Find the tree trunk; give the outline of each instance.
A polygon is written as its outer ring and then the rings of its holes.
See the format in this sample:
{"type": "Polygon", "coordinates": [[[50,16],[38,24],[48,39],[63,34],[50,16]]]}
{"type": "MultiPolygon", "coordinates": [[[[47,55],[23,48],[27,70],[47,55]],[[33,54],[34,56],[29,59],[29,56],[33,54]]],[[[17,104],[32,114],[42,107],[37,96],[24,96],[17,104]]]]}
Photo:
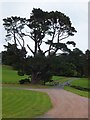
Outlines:
{"type": "Polygon", "coordinates": [[[34,56],[38,55],[37,54],[37,41],[35,41],[35,45],[34,56]]]}
{"type": "Polygon", "coordinates": [[[45,85],[45,81],[44,79],[43,85],[45,85]]]}
{"type": "Polygon", "coordinates": [[[37,73],[32,73],[31,78],[31,84],[38,84],[38,82],[39,82],[37,77],[37,73]]]}

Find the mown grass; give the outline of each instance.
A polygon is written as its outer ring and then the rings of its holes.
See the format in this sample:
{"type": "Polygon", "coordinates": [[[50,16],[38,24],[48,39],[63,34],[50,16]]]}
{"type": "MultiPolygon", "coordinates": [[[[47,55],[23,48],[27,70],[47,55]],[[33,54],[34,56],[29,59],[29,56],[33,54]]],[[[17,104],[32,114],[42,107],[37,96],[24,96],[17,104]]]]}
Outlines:
{"type": "Polygon", "coordinates": [[[52,78],[53,82],[47,82],[46,85],[49,86],[53,86],[54,84],[54,82],[56,82],[60,84],[62,84],[67,81],[75,78],[73,77],[74,78],[70,77],[60,76],[53,76],[52,78]]]}
{"type": "MultiPolygon", "coordinates": [[[[89,88],[90,83],[90,79],[89,81],[88,78],[81,78],[79,79],[78,79],[74,81],[72,81],[71,85],[75,86],[79,86],[83,88],[89,88]]],[[[64,89],[68,91],[72,92],[81,96],[90,98],[90,92],[80,90],[73,88],[69,86],[65,86],[64,89]]]]}
{"type": "Polygon", "coordinates": [[[21,84],[23,85],[19,84],[5,84],[1,85],[4,87],[8,87],[13,88],[11,87],[15,88],[13,87],[18,88],[18,87],[21,88],[33,88],[35,89],[40,88],[38,89],[44,88],[42,89],[47,88],[51,88],[52,86],[43,85],[35,84],[37,85],[31,84],[21,84]]]}
{"type": "Polygon", "coordinates": [[[72,82],[71,85],[83,87],[81,88],[89,88],[90,80],[87,79],[89,78],[81,78],[79,79],[78,79],[72,82]]]}
{"type": "Polygon", "coordinates": [[[0,120],[2,119],[2,90],[0,86],[0,120]]]}
{"type": "Polygon", "coordinates": [[[2,83],[8,84],[7,83],[13,84],[16,83],[16,84],[19,83],[19,80],[25,78],[29,77],[25,75],[23,76],[19,76],[17,73],[17,71],[12,69],[12,67],[4,65],[2,67],[2,83]]]}
{"type": "Polygon", "coordinates": [[[73,93],[77,94],[81,96],[90,98],[90,92],[82,91],[71,87],[65,86],[64,89],[73,93]]]}
{"type": "Polygon", "coordinates": [[[53,78],[53,80],[58,82],[62,84],[63,83],[71,79],[75,79],[71,77],[58,76],[53,76],[52,80],[53,78]]]}
{"type": "Polygon", "coordinates": [[[2,99],[2,114],[3,118],[31,118],[39,116],[43,114],[52,107],[52,105],[49,97],[46,93],[33,91],[25,90],[20,90],[12,88],[8,88],[10,87],[6,88],[4,87],[2,91],[3,94],[2,99]]]}
{"type": "Polygon", "coordinates": [[[2,83],[2,66],[0,64],[0,83],[2,83]]]}
{"type": "Polygon", "coordinates": [[[4,65],[2,67],[2,81],[3,85],[2,94],[3,95],[2,98],[2,102],[3,110],[2,108],[3,118],[29,118],[36,117],[43,114],[49,110],[52,106],[49,96],[45,93],[41,92],[30,91],[19,89],[18,88],[26,87],[33,88],[43,88],[43,86],[39,85],[36,86],[36,85],[27,84],[23,85],[18,84],[20,79],[27,78],[28,76],[24,75],[26,76],[21,76],[17,75],[17,71],[12,69],[12,67],[4,65]]]}

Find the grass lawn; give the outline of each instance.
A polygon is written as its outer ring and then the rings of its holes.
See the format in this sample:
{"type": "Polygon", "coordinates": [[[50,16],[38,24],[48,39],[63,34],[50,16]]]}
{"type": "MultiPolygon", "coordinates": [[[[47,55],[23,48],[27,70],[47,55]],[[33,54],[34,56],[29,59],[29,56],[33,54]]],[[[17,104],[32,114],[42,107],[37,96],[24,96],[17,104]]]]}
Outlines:
{"type": "MultiPolygon", "coordinates": [[[[79,86],[83,88],[89,88],[90,80],[87,79],[89,78],[82,78],[78,79],[74,81],[72,81],[71,85],[78,86],[79,86]]],[[[90,99],[90,92],[82,91],[68,86],[65,86],[64,89],[68,91],[72,92],[84,97],[89,97],[90,99]]]]}
{"type": "Polygon", "coordinates": [[[65,86],[64,89],[73,93],[77,94],[81,96],[90,98],[90,92],[83,91],[79,90],[76,89],[71,87],[65,86]]]}
{"type": "Polygon", "coordinates": [[[37,88],[35,89],[40,88],[38,89],[45,88],[51,88],[53,86],[42,85],[36,84],[38,85],[28,84],[21,84],[23,85],[19,84],[5,84],[1,85],[4,87],[8,87],[13,88],[11,87],[15,88],[13,87],[18,88],[18,87],[21,88],[37,88]]]}
{"type": "Polygon", "coordinates": [[[52,80],[53,78],[53,80],[58,82],[62,84],[63,83],[71,79],[74,79],[74,77],[70,77],[58,76],[53,76],[52,80]]]}
{"type": "MultiPolygon", "coordinates": [[[[12,70],[12,67],[4,65],[2,67],[2,83],[8,84],[7,83],[13,84],[16,83],[16,84],[19,83],[19,80],[25,78],[27,78],[26,74],[25,76],[20,76],[18,75],[16,70],[12,70]]],[[[0,80],[0,82],[1,82],[1,81],[0,80]]]]}
{"type": "Polygon", "coordinates": [[[72,82],[71,85],[78,86],[85,88],[89,88],[90,80],[87,79],[89,78],[82,78],[78,79],[72,82]]]}
{"type": "Polygon", "coordinates": [[[11,88],[7,87],[9,88],[5,88],[5,86],[2,91],[3,92],[2,101],[3,101],[2,104],[3,108],[2,106],[2,114],[3,118],[30,118],[42,115],[43,114],[52,107],[52,105],[49,97],[46,93],[33,91],[25,90],[19,90],[11,88]]]}
{"type": "Polygon", "coordinates": [[[2,90],[0,86],[0,120],[2,119],[2,90]]]}
{"type": "Polygon", "coordinates": [[[2,81],[2,66],[0,64],[0,84],[2,81]]]}
{"type": "MultiPolygon", "coordinates": [[[[52,79],[54,82],[59,82],[59,84],[62,84],[67,81],[70,80],[74,79],[74,77],[70,77],[58,76],[53,76],[52,79]]],[[[47,82],[46,85],[52,85],[52,83],[47,82]]]]}

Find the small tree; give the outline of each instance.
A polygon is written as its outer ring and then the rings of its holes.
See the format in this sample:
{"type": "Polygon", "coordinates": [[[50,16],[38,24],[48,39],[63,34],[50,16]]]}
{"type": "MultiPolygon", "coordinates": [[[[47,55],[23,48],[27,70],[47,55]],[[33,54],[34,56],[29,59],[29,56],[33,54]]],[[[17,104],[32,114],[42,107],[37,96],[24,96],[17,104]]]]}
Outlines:
{"type": "Polygon", "coordinates": [[[8,45],[4,45],[4,46],[6,50],[7,51],[2,51],[2,62],[3,64],[13,66],[14,69],[21,69],[25,60],[27,52],[25,52],[27,51],[23,49],[22,51],[22,49],[18,49],[16,44],[12,44],[8,43],[8,45]]]}
{"type": "MultiPolygon", "coordinates": [[[[39,78],[44,80],[45,81],[44,77],[39,77],[44,75],[43,74],[43,70],[46,78],[46,76],[48,76],[50,69],[50,68],[45,66],[50,66],[50,63],[48,63],[48,58],[56,54],[58,50],[60,50],[64,52],[70,52],[70,49],[66,46],[69,44],[73,44],[71,45],[75,46],[75,43],[72,41],[68,41],[63,43],[62,41],[70,36],[74,36],[74,34],[76,31],[74,27],[73,28],[69,17],[62,13],[57,11],[47,12],[44,11],[39,8],[40,9],[33,9],[29,19],[17,17],[12,17],[4,19],[3,18],[4,24],[5,30],[6,30],[8,34],[6,35],[7,39],[9,36],[10,38],[13,37],[14,39],[15,45],[18,42],[22,50],[25,46],[24,45],[25,39],[26,37],[31,40],[34,44],[34,50],[28,43],[27,46],[32,54],[33,54],[31,61],[33,61],[32,64],[28,64],[26,63],[29,67],[30,65],[31,73],[28,72],[28,74],[31,74],[31,82],[35,84],[36,83],[38,83],[39,79],[39,78]],[[42,49],[42,45],[46,45],[49,47],[45,50],[42,49]],[[41,72],[40,75],[38,75],[39,71],[41,72]],[[21,44],[22,42],[20,41],[23,41],[23,45],[21,44]],[[44,60],[45,61],[44,64],[42,64],[44,60]],[[39,62],[40,61],[42,62],[39,62]]],[[[23,69],[25,69],[24,71],[25,73],[26,68],[23,69]]]]}

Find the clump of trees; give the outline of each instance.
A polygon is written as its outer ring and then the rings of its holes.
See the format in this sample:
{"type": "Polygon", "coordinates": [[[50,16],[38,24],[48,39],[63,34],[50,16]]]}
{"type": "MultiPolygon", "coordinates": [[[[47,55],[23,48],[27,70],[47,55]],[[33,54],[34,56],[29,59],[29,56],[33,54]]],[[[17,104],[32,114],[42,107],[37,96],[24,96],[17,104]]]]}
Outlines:
{"type": "Polygon", "coordinates": [[[63,53],[59,55],[54,57],[53,60],[53,66],[54,64],[53,69],[53,71],[55,75],[71,76],[82,77],[88,77],[89,73],[88,74],[89,68],[89,61],[90,51],[88,50],[84,51],[86,52],[84,54],[80,49],[76,48],[68,54],[69,53],[63,53]]]}
{"type": "MultiPolygon", "coordinates": [[[[14,16],[8,17],[3,19],[4,24],[3,22],[4,27],[7,32],[6,36],[6,40],[8,43],[8,45],[4,47],[8,48],[7,49],[6,53],[4,50],[3,55],[3,63],[6,63],[11,65],[17,68],[19,72],[17,72],[21,75],[26,74],[31,75],[31,83],[36,84],[43,81],[44,85],[46,81],[50,80],[52,76],[55,72],[56,75],[56,70],[59,74],[59,67],[63,76],[63,71],[65,71],[64,68],[60,67],[61,63],[63,64],[62,61],[63,57],[59,56],[60,57],[57,57],[57,53],[59,50],[62,51],[68,55],[69,53],[71,56],[71,51],[68,47],[68,45],[72,44],[75,48],[75,44],[76,45],[74,41],[69,41],[65,42],[64,39],[68,38],[70,36],[74,36],[74,32],[75,34],[77,32],[74,27],[73,27],[69,17],[62,13],[57,11],[53,11],[49,12],[41,10],[40,8],[36,9],[34,8],[32,11],[32,12],[29,19],[25,18],[17,17],[18,16],[12,17],[14,16]],[[32,56],[28,57],[25,55],[27,54],[26,47],[29,49],[32,54],[32,56]],[[27,41],[27,40],[28,39],[34,44],[33,49],[31,45],[25,41],[27,41]],[[53,61],[57,59],[59,60],[57,61],[59,65],[56,65],[57,63],[53,61]],[[46,44],[47,48],[45,51],[43,48],[46,44]],[[14,41],[13,42],[13,44],[10,43],[10,40],[14,41]],[[8,59],[6,60],[5,56],[8,56],[8,59]],[[59,64],[59,62],[60,58],[61,60],[59,64]],[[57,68],[58,66],[59,66],[58,71],[57,68]],[[10,60],[11,58],[12,56],[12,60],[10,60]]],[[[69,62],[65,63],[64,62],[65,66],[68,66],[67,69],[70,69],[75,67],[73,63],[69,64],[69,62]]]]}

